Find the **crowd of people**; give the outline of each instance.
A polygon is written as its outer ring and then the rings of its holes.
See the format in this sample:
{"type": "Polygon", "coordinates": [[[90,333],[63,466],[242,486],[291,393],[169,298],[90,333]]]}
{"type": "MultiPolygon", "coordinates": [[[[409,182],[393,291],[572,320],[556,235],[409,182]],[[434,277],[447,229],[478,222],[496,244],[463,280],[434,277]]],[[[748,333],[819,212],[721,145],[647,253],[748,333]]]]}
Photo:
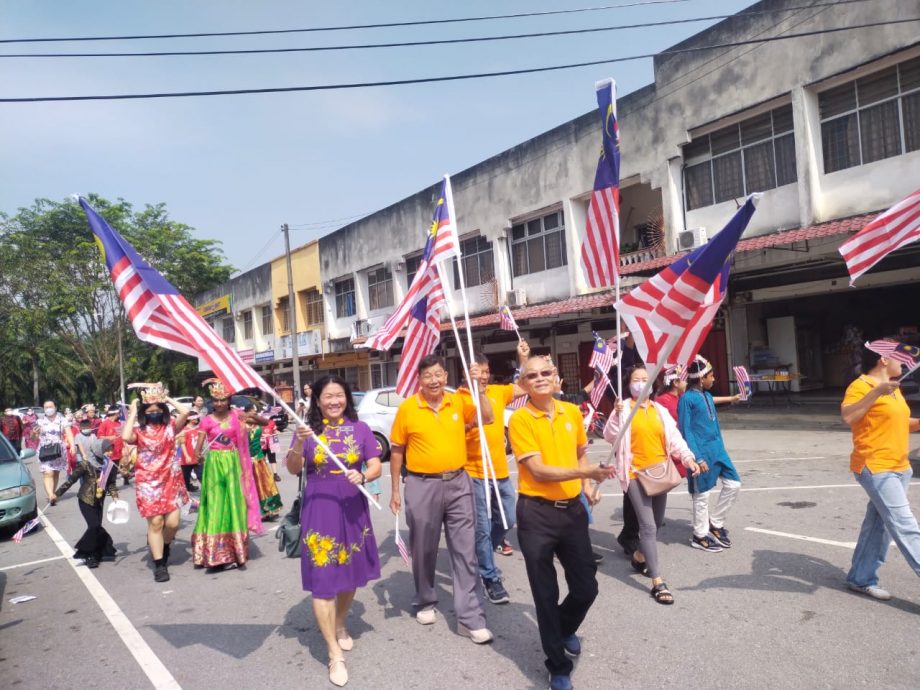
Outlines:
{"type": "MultiPolygon", "coordinates": [[[[438,354],[423,358],[418,366],[419,390],[399,406],[390,435],[390,509],[408,523],[416,621],[424,626],[438,623],[436,564],[442,532],[446,535],[457,632],[479,645],[492,641],[483,600],[499,606],[511,600],[495,555],[514,552],[506,536],[514,526],[526,570],[551,690],[568,690],[581,643],[577,633],[598,593],[597,561],[587,529],[604,481],[616,478],[624,492],[623,529],[617,539],[637,572],[649,578],[649,595],[660,605],[676,602],[665,580],[656,542],[670,491],[687,477],[692,513],[689,547],[713,554],[733,546],[726,524],[742,483],[723,441],[716,409],[741,397],[711,395],[716,376],[710,363],[699,356],[687,367],[668,367],[648,396],[650,371],[640,360],[622,368],[624,399],[617,399],[602,434],[614,447],[610,465],[589,463],[587,434],[580,410],[560,393],[558,370],[547,355],[534,355],[522,339],[518,345],[519,375],[512,384],[492,384],[489,360],[479,353],[469,365],[469,379],[455,392],[447,389],[448,365],[438,354]],[[514,399],[527,401],[512,413],[507,433],[519,473],[516,491],[510,478],[502,412],[514,399]],[[568,590],[561,602],[555,561],[561,566],[568,590]],[[712,508],[709,494],[722,483],[712,508]]],[[[43,418],[22,421],[17,438],[36,447],[51,504],[79,480],[79,507],[88,527],[75,549],[90,568],[115,555],[112,541],[102,524],[104,496],[117,497],[115,465],[128,482],[132,457],[138,513],[148,521],[147,540],[156,582],[167,581],[170,552],[190,490],[201,493],[191,540],[194,565],[214,571],[247,562],[250,535],[264,532],[262,521],[278,516],[282,508],[274,465],[279,440],[268,418],[230,406],[230,393],[219,380],[210,380],[210,413],[199,398],[191,409],[170,398],[161,385],[145,385],[121,424],[119,407],[107,408],[105,420],[97,419],[94,406],[87,406],[71,419],[46,401],[43,418]],[[70,463],[68,479],[56,485],[70,463]]],[[[358,419],[350,385],[339,376],[326,376],[306,386],[297,411],[302,415],[284,461],[288,472],[305,480],[300,508],[301,587],[312,594],[313,611],[328,650],[330,683],[343,687],[349,680],[345,654],[356,647],[346,621],[357,590],[382,575],[367,497],[380,495],[381,448],[367,424],[358,419]]],[[[876,599],[891,598],[877,583],[891,537],[920,576],[920,531],[906,498],[911,472],[907,457],[907,433],[920,430],[899,390],[900,364],[866,345],[861,374],[848,388],[840,412],[854,434],[851,470],[870,498],[846,586],[876,599]]]]}

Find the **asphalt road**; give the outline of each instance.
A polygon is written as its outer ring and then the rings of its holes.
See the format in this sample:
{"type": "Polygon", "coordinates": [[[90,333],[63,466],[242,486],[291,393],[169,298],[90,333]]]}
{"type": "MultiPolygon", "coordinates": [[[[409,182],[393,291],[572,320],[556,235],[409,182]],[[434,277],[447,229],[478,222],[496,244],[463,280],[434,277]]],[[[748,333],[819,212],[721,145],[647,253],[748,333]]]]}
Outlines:
{"type": "MultiPolygon", "coordinates": [[[[634,573],[614,541],[620,527],[621,503],[618,487],[611,485],[596,511],[591,540],[605,557],[599,568],[600,594],[581,630],[583,653],[572,676],[576,688],[646,687],[767,688],[916,688],[920,683],[920,659],[914,642],[920,614],[919,581],[895,548],[881,570],[882,584],[895,595],[887,604],[845,591],[843,582],[865,506],[865,495],[846,470],[850,435],[841,431],[781,431],[773,430],[728,430],[725,440],[744,480],[743,494],[729,518],[734,547],[716,555],[689,548],[689,499],[682,489],[673,491],[659,540],[665,578],[677,598],[674,607],[658,606],[648,595],[648,580],[634,573]]],[[[144,522],[134,513],[128,524],[108,527],[120,552],[117,560],[92,571],[62,554],[52,537],[56,530],[69,545],[84,531],[74,490],[48,513],[52,529],[37,529],[17,545],[5,534],[0,541],[0,688],[253,688],[328,687],[325,646],[312,618],[310,597],[300,589],[299,562],[281,557],[273,531],[254,540],[248,567],[211,575],[191,567],[188,541],[193,523],[185,518],[175,546],[170,583],[156,584],[146,555],[144,522]],[[34,600],[12,605],[10,598],[32,594],[34,600]]],[[[479,647],[456,635],[444,542],[438,567],[442,614],[434,626],[419,626],[411,616],[412,578],[394,549],[392,514],[374,511],[374,525],[381,552],[383,577],[358,593],[350,621],[356,649],[347,654],[351,688],[542,688],[547,686],[532,603],[521,556],[498,557],[512,601],[503,607],[486,604],[489,625],[497,637],[492,645],[479,647]]],[[[296,488],[294,478],[285,476],[280,489],[288,505],[296,488]]],[[[605,456],[607,445],[597,440],[589,451],[595,460],[605,456]]],[[[915,513],[920,512],[917,481],[910,491],[915,513]]],[[[133,487],[122,494],[133,504],[133,487]]]]}

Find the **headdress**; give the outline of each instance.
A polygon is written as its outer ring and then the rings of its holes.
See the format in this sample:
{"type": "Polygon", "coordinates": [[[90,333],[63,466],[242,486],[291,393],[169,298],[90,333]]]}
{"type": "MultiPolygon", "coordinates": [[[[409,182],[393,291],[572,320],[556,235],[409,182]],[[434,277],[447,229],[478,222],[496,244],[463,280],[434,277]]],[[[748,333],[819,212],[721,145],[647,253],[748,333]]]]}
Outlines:
{"type": "Polygon", "coordinates": [[[228,391],[223,382],[217,378],[210,378],[203,381],[202,385],[207,386],[210,397],[214,400],[222,400],[230,397],[230,391],[228,391]]]}
{"type": "Polygon", "coordinates": [[[663,380],[664,385],[669,387],[674,381],[685,378],[685,368],[681,365],[673,365],[666,368],[664,373],[663,380]]]}
{"type": "Polygon", "coordinates": [[[701,356],[697,355],[692,363],[688,366],[688,378],[698,380],[704,377],[713,370],[711,363],[701,356]]]}
{"type": "Polygon", "coordinates": [[[140,389],[141,403],[147,405],[158,403],[165,404],[166,400],[169,395],[168,391],[162,383],[132,383],[127,386],[128,389],[140,389]]]}

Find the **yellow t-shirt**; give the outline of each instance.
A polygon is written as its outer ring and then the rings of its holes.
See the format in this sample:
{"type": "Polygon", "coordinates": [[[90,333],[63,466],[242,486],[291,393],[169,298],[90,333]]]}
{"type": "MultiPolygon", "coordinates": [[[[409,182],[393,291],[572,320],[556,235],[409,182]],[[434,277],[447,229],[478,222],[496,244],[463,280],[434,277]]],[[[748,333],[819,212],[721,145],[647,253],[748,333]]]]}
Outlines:
{"type": "MultiPolygon", "coordinates": [[[[655,407],[650,404],[648,406],[637,410],[630,425],[630,432],[632,459],[632,467],[639,470],[658,464],[667,458],[664,437],[664,426],[655,407]]],[[[629,476],[635,479],[635,473],[631,471],[629,476]]]]}
{"type": "Polygon", "coordinates": [[[391,444],[405,447],[406,470],[425,474],[447,472],[463,468],[467,460],[465,435],[465,426],[476,414],[471,402],[465,403],[462,395],[447,391],[438,410],[433,410],[419,393],[404,401],[399,407],[391,429],[391,444]]]}
{"type": "Polygon", "coordinates": [[[543,465],[574,469],[578,467],[578,450],[588,443],[580,412],[575,405],[555,400],[551,417],[534,406],[532,402],[514,412],[509,421],[509,435],[513,453],[518,462],[519,476],[519,493],[523,495],[536,496],[551,500],[564,500],[577,497],[582,492],[582,480],[575,479],[558,482],[544,482],[536,480],[531,473],[526,459],[539,454],[543,465]]]}
{"type": "MultiPolygon", "coordinates": [[[[873,474],[884,472],[903,472],[908,468],[909,432],[910,409],[900,391],[896,390],[893,395],[884,395],[877,399],[862,418],[852,426],[853,446],[850,468],[854,473],[860,473],[865,466],[873,474]]],[[[875,384],[867,376],[861,376],[850,384],[845,393],[843,405],[849,405],[859,401],[874,388],[875,384]]]]}
{"type": "MultiPolygon", "coordinates": [[[[494,417],[493,423],[484,425],[485,434],[497,480],[509,477],[508,463],[505,451],[504,420],[504,410],[514,397],[512,384],[505,385],[487,385],[485,393],[491,404],[494,417]]],[[[484,479],[478,426],[473,428],[466,434],[467,452],[467,459],[466,470],[470,477],[484,479]]],[[[472,396],[469,390],[463,388],[460,392],[464,397],[464,402],[472,405],[472,396]]]]}

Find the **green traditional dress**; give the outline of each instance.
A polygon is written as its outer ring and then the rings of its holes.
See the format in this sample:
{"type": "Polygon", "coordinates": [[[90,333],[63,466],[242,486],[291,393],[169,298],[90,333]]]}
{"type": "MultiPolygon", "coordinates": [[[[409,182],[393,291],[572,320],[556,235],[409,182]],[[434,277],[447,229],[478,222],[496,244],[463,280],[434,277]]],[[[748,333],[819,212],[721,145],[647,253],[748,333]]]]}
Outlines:
{"type": "Polygon", "coordinates": [[[281,513],[282,503],[273,474],[265,456],[261,443],[262,433],[262,427],[257,427],[249,431],[249,449],[253,464],[253,472],[258,493],[262,519],[270,519],[276,517],[281,513]]]}

